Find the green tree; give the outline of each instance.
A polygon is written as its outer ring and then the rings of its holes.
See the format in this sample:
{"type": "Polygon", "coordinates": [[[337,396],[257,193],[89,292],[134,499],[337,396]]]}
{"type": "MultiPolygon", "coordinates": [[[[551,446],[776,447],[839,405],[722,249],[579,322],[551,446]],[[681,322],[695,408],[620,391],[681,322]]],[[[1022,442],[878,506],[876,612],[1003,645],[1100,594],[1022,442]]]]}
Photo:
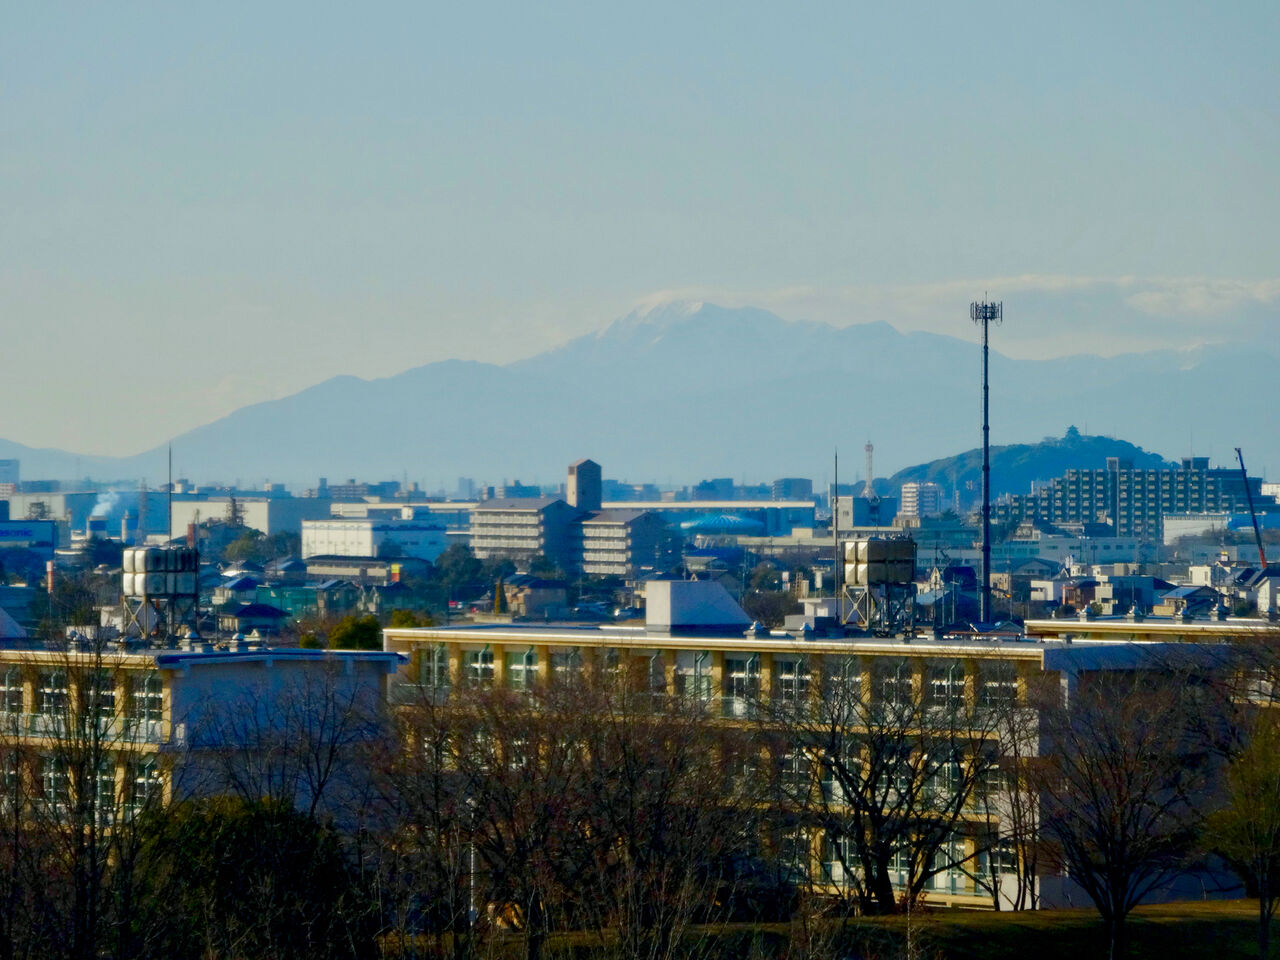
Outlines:
{"type": "Polygon", "coordinates": [[[1266,958],[1269,952],[1271,922],[1276,908],[1280,882],[1280,723],[1270,710],[1263,710],[1250,740],[1234,758],[1226,774],[1225,805],[1210,817],[1206,833],[1207,845],[1218,852],[1242,874],[1258,898],[1258,957],[1266,958]]]}
{"type": "Polygon", "coordinates": [[[343,619],[330,630],[328,637],[328,647],[332,649],[377,650],[382,649],[381,626],[377,618],[370,614],[360,617],[349,615],[343,619]]]}
{"type": "Polygon", "coordinates": [[[435,622],[433,617],[425,612],[419,612],[403,609],[391,610],[387,625],[393,628],[408,628],[433,626],[435,622]]]}
{"type": "Polygon", "coordinates": [[[173,958],[235,957],[314,958],[357,958],[377,956],[373,917],[359,879],[333,830],[279,802],[250,802],[224,797],[186,802],[145,821],[139,868],[136,874],[141,887],[132,919],[143,956],[173,958]]]}

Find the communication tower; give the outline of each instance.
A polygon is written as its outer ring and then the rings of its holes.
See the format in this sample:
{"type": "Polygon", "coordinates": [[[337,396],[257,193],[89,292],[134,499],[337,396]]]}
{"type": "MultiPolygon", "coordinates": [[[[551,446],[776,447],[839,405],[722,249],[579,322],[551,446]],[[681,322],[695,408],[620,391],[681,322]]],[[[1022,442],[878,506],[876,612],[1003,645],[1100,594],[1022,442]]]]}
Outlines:
{"type": "Polygon", "coordinates": [[[1002,302],[984,302],[972,302],[970,308],[971,321],[982,326],[982,401],[983,413],[982,524],[982,563],[980,591],[980,619],[984,624],[991,621],[990,480],[989,432],[989,325],[993,322],[1000,324],[1002,320],[1002,302]]]}

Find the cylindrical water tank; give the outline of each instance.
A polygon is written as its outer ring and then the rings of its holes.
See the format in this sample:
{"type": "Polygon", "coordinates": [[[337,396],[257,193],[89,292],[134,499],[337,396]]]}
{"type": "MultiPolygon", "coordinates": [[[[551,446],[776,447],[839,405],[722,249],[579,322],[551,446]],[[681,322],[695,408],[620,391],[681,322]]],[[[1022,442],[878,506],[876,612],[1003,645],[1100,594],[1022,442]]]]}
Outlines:
{"type": "Polygon", "coordinates": [[[124,574],[132,574],[134,571],[134,548],[124,548],[122,555],[122,566],[124,574]]]}
{"type": "MultiPolygon", "coordinates": [[[[166,575],[162,572],[149,572],[144,575],[144,587],[143,594],[150,596],[161,596],[165,594],[166,590],[166,575]]],[[[137,574],[135,574],[135,587],[136,583],[137,574]]]]}
{"type": "Polygon", "coordinates": [[[176,575],[176,588],[175,593],[184,596],[190,596],[196,594],[196,573],[189,571],[185,571],[176,575]]]}

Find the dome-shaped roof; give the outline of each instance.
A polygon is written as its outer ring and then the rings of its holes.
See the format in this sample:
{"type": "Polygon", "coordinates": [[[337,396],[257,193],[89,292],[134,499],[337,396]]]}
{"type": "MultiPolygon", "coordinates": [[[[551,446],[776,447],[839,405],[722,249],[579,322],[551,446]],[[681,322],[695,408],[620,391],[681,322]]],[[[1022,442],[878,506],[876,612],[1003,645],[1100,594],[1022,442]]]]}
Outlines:
{"type": "Polygon", "coordinates": [[[764,532],[764,524],[760,521],[725,513],[718,514],[705,514],[682,523],[681,527],[686,533],[712,535],[758,535],[764,532]]]}

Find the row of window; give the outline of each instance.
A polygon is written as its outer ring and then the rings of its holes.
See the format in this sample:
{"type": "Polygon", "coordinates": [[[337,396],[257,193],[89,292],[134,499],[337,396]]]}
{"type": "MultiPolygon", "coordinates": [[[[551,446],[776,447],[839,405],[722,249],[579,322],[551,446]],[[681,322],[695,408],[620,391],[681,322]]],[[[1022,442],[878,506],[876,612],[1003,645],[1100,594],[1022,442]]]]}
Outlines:
{"type": "MultiPolygon", "coordinates": [[[[109,822],[122,813],[126,816],[134,815],[162,795],[163,784],[159,763],[155,756],[143,755],[132,759],[125,767],[123,783],[118,782],[115,760],[104,757],[98,767],[92,782],[93,798],[99,822],[109,822]]],[[[35,776],[39,787],[38,799],[56,811],[65,812],[72,800],[72,775],[66,758],[57,754],[38,757],[35,776]]],[[[18,754],[10,753],[3,767],[4,796],[0,802],[9,803],[22,794],[21,780],[23,775],[18,754]]]]}
{"type": "MultiPolygon", "coordinates": [[[[823,659],[822,691],[815,690],[813,663],[804,656],[786,657],[774,655],[772,701],[802,709],[811,703],[815,693],[821,692],[824,700],[858,701],[863,695],[865,665],[857,656],[828,656],[823,659]]],[[[759,654],[724,655],[720,691],[725,716],[743,716],[761,700],[761,667],[759,654]]],[[[930,706],[960,709],[965,705],[969,677],[964,662],[957,660],[927,661],[923,670],[924,700],[930,706]]],[[[916,665],[907,658],[878,658],[870,668],[871,696],[885,703],[906,705],[915,701],[917,677],[916,665]]],[[[673,674],[675,696],[709,702],[713,694],[711,652],[677,651],[673,674]]],[[[983,662],[975,682],[978,705],[990,707],[1016,704],[1018,697],[1018,678],[1013,664],[1004,661],[983,662]]],[[[515,691],[529,689],[539,677],[539,656],[534,646],[525,650],[504,652],[504,684],[515,691]]],[[[442,689],[451,685],[448,649],[441,643],[421,650],[419,662],[419,683],[427,688],[442,689]]],[[[471,685],[492,685],[495,680],[495,652],[489,647],[462,651],[461,679],[471,685]]],[[[660,652],[634,659],[632,681],[639,675],[650,693],[668,694],[665,656],[660,652]]],[[[577,648],[563,648],[550,653],[550,677],[558,683],[572,683],[584,667],[583,653],[577,648]]],[[[618,650],[604,650],[601,666],[607,673],[616,673],[621,663],[618,650]]]]}
{"type": "MultiPolygon", "coordinates": [[[[65,717],[72,701],[67,671],[61,668],[36,673],[33,710],[26,711],[24,700],[25,673],[19,666],[10,666],[0,677],[0,711],[11,716],[28,712],[65,717]]],[[[126,718],[147,721],[160,721],[163,710],[162,680],[157,670],[129,676],[126,691],[126,718]]],[[[107,670],[86,673],[78,681],[81,688],[81,707],[92,715],[107,718],[115,716],[117,688],[115,676],[107,670]]]]}

